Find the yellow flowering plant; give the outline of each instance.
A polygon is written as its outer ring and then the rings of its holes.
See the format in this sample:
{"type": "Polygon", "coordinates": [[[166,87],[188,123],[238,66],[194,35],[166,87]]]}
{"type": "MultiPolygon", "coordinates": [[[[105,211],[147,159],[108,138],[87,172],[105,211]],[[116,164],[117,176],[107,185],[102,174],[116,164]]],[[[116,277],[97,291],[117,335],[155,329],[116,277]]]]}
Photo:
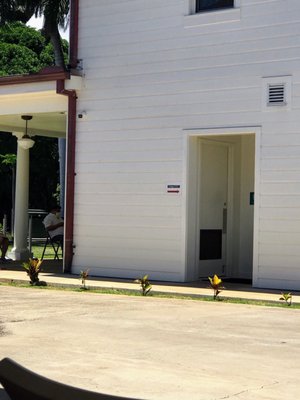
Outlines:
{"type": "Polygon", "coordinates": [[[214,278],[208,277],[212,290],[213,288],[214,294],[214,300],[216,300],[218,296],[221,291],[222,290],[219,290],[225,288],[222,285],[222,281],[216,274],[212,277],[214,278]]]}

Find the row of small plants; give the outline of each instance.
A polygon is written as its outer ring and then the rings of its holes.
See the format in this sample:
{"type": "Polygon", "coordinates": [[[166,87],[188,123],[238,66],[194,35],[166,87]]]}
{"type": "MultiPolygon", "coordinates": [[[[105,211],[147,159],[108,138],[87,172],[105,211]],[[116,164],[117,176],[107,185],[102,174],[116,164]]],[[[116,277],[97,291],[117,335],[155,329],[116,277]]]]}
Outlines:
{"type": "MultiPolygon", "coordinates": [[[[24,269],[25,269],[30,280],[30,284],[34,286],[45,286],[48,284],[44,281],[39,281],[39,274],[42,270],[41,268],[43,260],[39,260],[38,258],[31,258],[27,261],[22,264],[24,269]]],[[[135,280],[134,282],[139,283],[140,285],[142,295],[144,296],[148,295],[152,287],[148,278],[148,274],[143,277],[135,280]]],[[[85,270],[81,270],[79,275],[81,282],[81,289],[87,290],[86,282],[88,278],[89,274],[89,269],[85,270]]]]}
{"type": "MultiPolygon", "coordinates": [[[[39,260],[38,258],[30,258],[27,263],[26,261],[22,264],[24,269],[25,269],[30,280],[30,284],[33,286],[47,286],[47,283],[44,281],[40,281],[39,278],[39,274],[42,270],[41,268],[43,260],[39,260]]],[[[88,277],[89,270],[83,270],[80,272],[81,286],[82,284],[81,289],[86,290],[87,290],[86,283],[86,281],[88,277]]]]}
{"type": "MultiPolygon", "coordinates": [[[[217,300],[220,293],[221,293],[221,289],[225,289],[225,288],[221,279],[216,275],[214,275],[213,278],[209,277],[208,277],[210,284],[210,285],[213,290],[213,296],[214,300],[217,300]]],[[[293,305],[292,304],[292,293],[288,292],[281,292],[281,296],[278,300],[283,301],[289,306],[293,305]]]]}
{"type": "MultiPolygon", "coordinates": [[[[34,258],[22,264],[25,269],[30,280],[30,284],[34,286],[45,286],[48,284],[44,281],[39,281],[39,274],[41,271],[42,260],[36,259],[38,258],[34,258]]],[[[208,277],[211,289],[213,290],[213,300],[219,300],[219,295],[224,288],[222,280],[216,274],[212,277],[208,277]]],[[[134,282],[139,284],[141,293],[143,296],[147,296],[150,292],[152,288],[148,275],[146,275],[134,281],[134,282]]],[[[87,290],[86,282],[89,276],[89,269],[80,271],[81,289],[83,290],[87,290]]],[[[282,292],[279,300],[285,302],[288,306],[292,306],[292,293],[288,292],[282,292]]]]}

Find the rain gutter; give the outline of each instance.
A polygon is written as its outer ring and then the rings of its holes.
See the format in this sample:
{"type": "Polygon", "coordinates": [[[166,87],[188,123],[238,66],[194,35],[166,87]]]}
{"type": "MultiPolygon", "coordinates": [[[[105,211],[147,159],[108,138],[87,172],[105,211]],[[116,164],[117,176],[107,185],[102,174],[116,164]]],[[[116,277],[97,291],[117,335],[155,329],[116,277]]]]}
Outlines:
{"type": "Polygon", "coordinates": [[[68,97],[68,109],[67,132],[67,145],[66,164],[67,168],[65,192],[65,200],[66,204],[65,211],[65,223],[64,246],[65,244],[64,253],[64,272],[71,272],[73,253],[73,236],[74,214],[74,198],[75,176],[75,154],[76,132],[76,114],[77,98],[76,91],[65,89],[65,80],[57,80],[56,89],[57,93],[68,97]]]}
{"type": "MultiPolygon", "coordinates": [[[[65,79],[58,79],[56,85],[56,91],[57,93],[68,97],[68,110],[67,133],[66,175],[65,198],[66,205],[65,210],[64,259],[63,271],[66,273],[71,272],[72,268],[73,253],[74,247],[73,239],[74,227],[74,202],[75,180],[75,158],[76,136],[76,120],[77,98],[76,91],[72,89],[65,89],[65,79]]],[[[71,0],[70,9],[69,61],[69,68],[72,70],[77,68],[78,64],[78,26],[79,0],[71,0]]]]}

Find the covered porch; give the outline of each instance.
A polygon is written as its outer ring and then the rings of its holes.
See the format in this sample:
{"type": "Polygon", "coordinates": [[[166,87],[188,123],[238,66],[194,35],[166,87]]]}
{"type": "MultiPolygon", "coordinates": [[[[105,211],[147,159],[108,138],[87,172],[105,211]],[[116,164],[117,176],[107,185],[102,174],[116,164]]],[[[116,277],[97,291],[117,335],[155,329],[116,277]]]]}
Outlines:
{"type": "MultiPolygon", "coordinates": [[[[16,261],[26,260],[31,255],[28,243],[28,211],[29,179],[30,148],[34,145],[35,136],[54,137],[62,140],[66,139],[65,154],[63,154],[70,173],[70,160],[74,152],[72,143],[75,133],[74,122],[76,109],[75,104],[76,94],[75,90],[80,87],[81,78],[77,76],[71,76],[69,72],[53,67],[42,71],[38,74],[6,77],[0,78],[0,131],[9,132],[17,139],[17,151],[15,200],[13,247],[7,256],[16,261]],[[74,107],[69,107],[71,102],[74,107]]],[[[64,215],[67,227],[72,225],[73,215],[73,209],[71,215],[66,210],[64,215]]],[[[65,239],[72,243],[72,232],[65,232],[65,239]]],[[[72,199],[69,198],[68,204],[72,204],[72,199]]],[[[67,189],[63,188],[63,194],[67,189]]]]}

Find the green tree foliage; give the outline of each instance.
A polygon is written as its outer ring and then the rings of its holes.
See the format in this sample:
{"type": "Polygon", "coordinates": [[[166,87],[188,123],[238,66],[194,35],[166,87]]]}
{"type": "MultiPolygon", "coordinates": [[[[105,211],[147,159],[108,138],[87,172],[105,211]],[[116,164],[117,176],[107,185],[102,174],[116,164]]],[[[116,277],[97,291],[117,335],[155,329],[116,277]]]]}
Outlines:
{"type": "Polygon", "coordinates": [[[54,50],[55,65],[65,68],[65,62],[63,44],[59,31],[59,27],[65,28],[68,23],[68,17],[70,5],[70,0],[5,0],[0,3],[0,26],[14,21],[19,21],[26,23],[33,15],[44,18],[44,23],[42,31],[45,38],[51,42],[54,50]]]}
{"type": "MultiPolygon", "coordinates": [[[[51,43],[47,41],[40,31],[38,31],[19,22],[14,22],[0,27],[0,76],[19,74],[32,73],[37,72],[47,66],[55,65],[54,49],[51,43]]],[[[63,40],[64,59],[66,63],[68,55],[68,45],[67,41],[63,40]]]]}
{"type": "MultiPolygon", "coordinates": [[[[55,58],[54,51],[52,43],[49,42],[44,48],[40,55],[40,61],[43,65],[48,66],[55,65],[55,58]]],[[[68,60],[68,43],[66,40],[62,40],[62,44],[64,60],[64,63],[67,64],[68,60]]]]}
{"type": "Polygon", "coordinates": [[[27,1],[5,0],[0,1],[0,25],[1,25],[7,22],[19,21],[25,23],[30,19],[34,12],[35,0],[27,1]]]}
{"type": "Polygon", "coordinates": [[[45,38],[40,34],[42,33],[34,28],[29,27],[22,23],[18,22],[13,22],[15,23],[6,24],[1,27],[0,32],[0,41],[4,43],[14,44],[28,48],[38,55],[42,52],[45,46],[45,38]]]}
{"type": "Polygon", "coordinates": [[[34,52],[24,47],[19,46],[14,44],[0,43],[0,65],[2,66],[0,72],[0,76],[12,75],[19,74],[23,74],[27,72],[36,72],[40,70],[40,63],[38,58],[34,52]]]}
{"type": "Polygon", "coordinates": [[[40,33],[34,29],[26,27],[24,24],[18,23],[11,23],[13,24],[2,26],[0,29],[0,76],[28,73],[29,72],[36,72],[41,69],[41,63],[39,57],[44,45],[44,39],[40,33]]]}

